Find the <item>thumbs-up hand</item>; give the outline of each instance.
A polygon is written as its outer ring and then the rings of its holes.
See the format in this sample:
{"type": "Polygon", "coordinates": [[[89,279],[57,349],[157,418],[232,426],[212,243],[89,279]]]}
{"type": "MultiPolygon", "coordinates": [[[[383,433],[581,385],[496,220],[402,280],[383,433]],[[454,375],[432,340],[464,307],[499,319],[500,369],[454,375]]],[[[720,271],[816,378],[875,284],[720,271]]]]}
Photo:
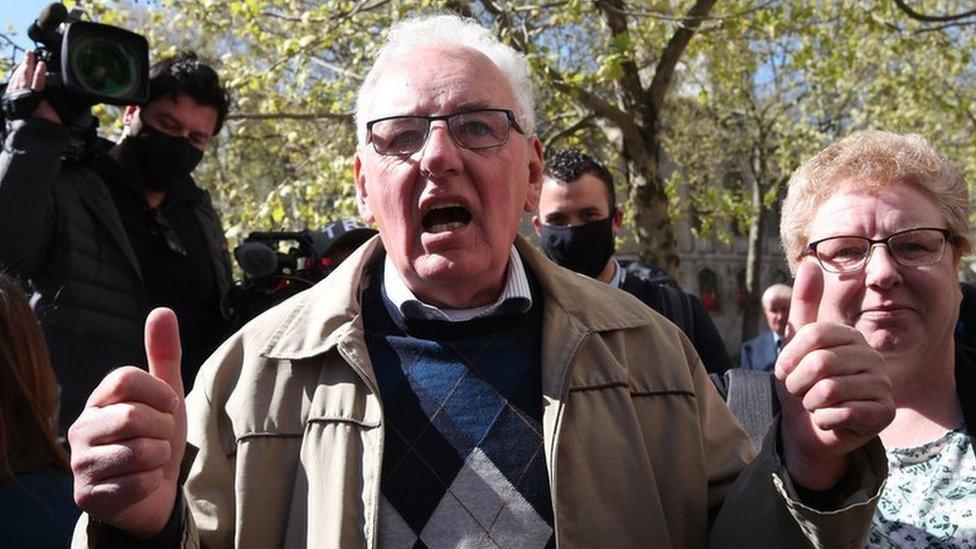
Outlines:
{"type": "Polygon", "coordinates": [[[827,490],[840,481],[847,469],[847,456],[870,440],[892,421],[895,411],[890,380],[885,372],[882,355],[869,346],[862,334],[851,326],[817,321],[824,283],[821,270],[815,261],[803,260],[797,271],[793,290],[785,345],[776,361],[775,372],[782,412],[781,435],[785,463],[793,481],[810,490],[827,490]]]}
{"type": "Polygon", "coordinates": [[[93,517],[136,536],[150,537],[163,531],[174,507],[180,466],[186,443],[186,419],[180,370],[181,352],[177,319],[172,310],[161,308],[151,312],[146,320],[145,341],[149,372],[130,366],[113,371],[99,385],[90,397],[82,414],[71,427],[68,435],[72,450],[71,465],[74,476],[74,497],[79,506],[93,517]]]}

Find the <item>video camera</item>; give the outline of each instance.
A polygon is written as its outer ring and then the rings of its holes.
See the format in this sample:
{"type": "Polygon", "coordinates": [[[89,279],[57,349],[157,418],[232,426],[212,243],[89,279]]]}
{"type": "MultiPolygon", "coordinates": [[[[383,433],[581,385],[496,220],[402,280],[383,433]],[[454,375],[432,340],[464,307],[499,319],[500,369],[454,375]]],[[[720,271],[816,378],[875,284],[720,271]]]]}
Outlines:
{"type": "Polygon", "coordinates": [[[21,90],[2,96],[2,113],[7,120],[23,119],[31,115],[42,99],[47,99],[64,123],[76,136],[89,142],[77,145],[92,145],[97,122],[90,114],[91,106],[102,103],[117,105],[142,104],[149,98],[149,69],[148,42],[143,36],[117,27],[81,20],[84,11],[76,7],[69,12],[62,3],[53,3],[43,9],[28,31],[28,36],[37,46],[35,52],[37,61],[44,61],[47,66],[44,90],[39,93],[28,90],[21,90]]]}
{"type": "Polygon", "coordinates": [[[256,232],[249,234],[234,251],[234,257],[244,273],[244,280],[237,283],[236,302],[233,307],[238,326],[289,297],[309,288],[332,272],[346,256],[375,234],[375,230],[353,220],[339,220],[325,226],[321,231],[307,230],[292,232],[256,232]]]}

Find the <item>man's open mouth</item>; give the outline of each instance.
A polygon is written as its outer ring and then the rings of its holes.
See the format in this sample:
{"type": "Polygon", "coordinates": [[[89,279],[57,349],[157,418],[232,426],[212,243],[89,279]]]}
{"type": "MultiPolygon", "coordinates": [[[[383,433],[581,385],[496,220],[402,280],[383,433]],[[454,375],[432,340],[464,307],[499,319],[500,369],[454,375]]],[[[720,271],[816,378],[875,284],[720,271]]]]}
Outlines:
{"type": "Polygon", "coordinates": [[[444,203],[432,207],[423,217],[422,224],[425,231],[431,233],[437,233],[449,231],[461,228],[468,224],[471,220],[471,215],[469,211],[458,203],[444,203]]]}

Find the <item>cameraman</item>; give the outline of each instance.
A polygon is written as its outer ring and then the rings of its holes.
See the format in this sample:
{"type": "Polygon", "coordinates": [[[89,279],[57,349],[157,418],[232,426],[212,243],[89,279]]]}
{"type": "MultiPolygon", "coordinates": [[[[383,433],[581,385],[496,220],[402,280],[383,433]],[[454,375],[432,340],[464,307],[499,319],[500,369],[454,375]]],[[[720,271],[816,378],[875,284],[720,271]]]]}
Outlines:
{"type": "MultiPolygon", "coordinates": [[[[150,70],[150,92],[146,104],[125,106],[122,135],[115,144],[101,139],[100,152],[82,161],[63,160],[72,134],[48,101],[42,100],[28,119],[12,122],[0,156],[0,250],[0,269],[26,280],[34,294],[32,304],[41,321],[61,391],[60,425],[70,426],[84,406],[87,397],[114,364],[146,364],[141,335],[144,318],[151,309],[163,304],[179,312],[184,353],[183,376],[188,390],[199,365],[227,335],[228,320],[222,304],[231,284],[230,263],[221,223],[207,193],[197,186],[190,175],[226,116],[229,100],[216,72],[189,52],[158,61],[150,70]]],[[[6,92],[30,89],[42,93],[47,67],[30,52],[14,72],[6,92]]]]}

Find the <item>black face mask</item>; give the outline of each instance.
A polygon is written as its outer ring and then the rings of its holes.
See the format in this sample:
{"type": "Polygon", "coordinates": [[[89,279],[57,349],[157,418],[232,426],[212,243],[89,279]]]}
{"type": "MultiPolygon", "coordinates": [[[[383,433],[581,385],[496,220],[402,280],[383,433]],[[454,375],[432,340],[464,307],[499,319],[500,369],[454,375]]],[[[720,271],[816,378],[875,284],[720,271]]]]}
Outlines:
{"type": "Polygon", "coordinates": [[[547,256],[558,264],[573,271],[595,278],[601,273],[614,252],[613,215],[604,219],[573,227],[542,225],[540,231],[542,249],[547,256]]]}
{"type": "Polygon", "coordinates": [[[178,183],[196,167],[203,157],[203,151],[195,147],[186,138],[170,136],[151,127],[143,121],[141,130],[137,135],[127,138],[133,152],[137,169],[143,175],[145,187],[151,190],[166,192],[178,183]]]}

